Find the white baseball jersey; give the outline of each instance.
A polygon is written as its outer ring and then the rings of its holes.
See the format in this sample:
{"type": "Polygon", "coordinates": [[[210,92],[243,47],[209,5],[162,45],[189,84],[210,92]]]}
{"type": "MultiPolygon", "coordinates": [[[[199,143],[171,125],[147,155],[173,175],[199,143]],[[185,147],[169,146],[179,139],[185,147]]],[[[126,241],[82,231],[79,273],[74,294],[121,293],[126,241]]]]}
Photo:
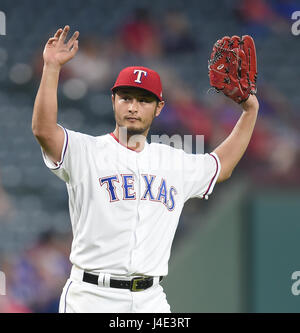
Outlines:
{"type": "Polygon", "coordinates": [[[139,153],[131,150],[119,143],[112,133],[96,137],[65,129],[65,138],[61,161],[56,165],[43,153],[45,164],[60,178],[66,182],[69,198],[69,208],[73,234],[73,238],[70,259],[73,264],[84,270],[98,274],[102,272],[117,275],[134,275],[165,276],[168,272],[168,263],[173,239],[184,203],[191,197],[207,198],[212,192],[220,171],[220,163],[217,154],[188,154],[181,150],[162,144],[146,142],[143,150],[139,153]]]}

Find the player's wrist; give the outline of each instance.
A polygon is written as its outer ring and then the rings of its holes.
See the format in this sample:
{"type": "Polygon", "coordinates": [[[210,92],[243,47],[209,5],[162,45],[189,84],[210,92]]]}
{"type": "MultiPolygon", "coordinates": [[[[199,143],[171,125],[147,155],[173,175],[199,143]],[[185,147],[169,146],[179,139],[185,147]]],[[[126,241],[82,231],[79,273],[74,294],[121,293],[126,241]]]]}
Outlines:
{"type": "Polygon", "coordinates": [[[44,62],[43,70],[45,71],[54,72],[60,72],[61,68],[61,65],[59,64],[54,63],[44,62]]]}
{"type": "Polygon", "coordinates": [[[248,112],[257,113],[259,109],[259,104],[257,99],[255,95],[250,95],[248,99],[245,102],[241,103],[241,104],[243,111],[248,112]]]}

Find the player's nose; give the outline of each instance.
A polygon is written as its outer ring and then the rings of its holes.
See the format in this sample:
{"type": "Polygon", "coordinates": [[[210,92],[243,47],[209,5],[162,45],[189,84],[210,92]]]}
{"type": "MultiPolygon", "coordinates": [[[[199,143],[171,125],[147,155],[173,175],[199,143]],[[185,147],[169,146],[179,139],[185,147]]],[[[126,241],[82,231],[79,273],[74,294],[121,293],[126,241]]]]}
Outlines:
{"type": "Polygon", "coordinates": [[[139,104],[137,99],[136,98],[132,98],[130,101],[130,103],[128,105],[128,111],[131,112],[138,112],[138,106],[139,104]]]}

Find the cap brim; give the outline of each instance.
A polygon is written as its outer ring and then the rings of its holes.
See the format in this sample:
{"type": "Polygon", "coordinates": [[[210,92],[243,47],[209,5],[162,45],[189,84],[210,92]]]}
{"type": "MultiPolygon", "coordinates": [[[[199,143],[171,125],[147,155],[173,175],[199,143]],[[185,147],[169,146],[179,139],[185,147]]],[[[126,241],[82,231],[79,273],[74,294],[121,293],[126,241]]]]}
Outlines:
{"type": "Polygon", "coordinates": [[[162,98],[157,95],[151,91],[144,88],[142,88],[138,86],[132,85],[116,85],[118,86],[113,86],[111,89],[111,90],[113,93],[116,89],[121,88],[134,88],[145,91],[151,94],[157,98],[161,101],[162,101],[162,98]]]}

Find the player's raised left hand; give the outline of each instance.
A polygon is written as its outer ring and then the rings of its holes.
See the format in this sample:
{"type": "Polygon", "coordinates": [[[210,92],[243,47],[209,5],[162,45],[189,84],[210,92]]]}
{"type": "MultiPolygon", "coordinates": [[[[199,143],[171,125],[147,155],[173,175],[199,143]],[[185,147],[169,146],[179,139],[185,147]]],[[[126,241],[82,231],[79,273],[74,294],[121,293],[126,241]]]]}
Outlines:
{"type": "Polygon", "coordinates": [[[71,38],[66,42],[66,38],[70,28],[67,24],[63,29],[58,29],[54,36],[48,40],[45,46],[43,54],[44,61],[45,65],[50,65],[60,69],[62,65],[63,65],[74,57],[78,50],[78,40],[79,32],[75,31],[71,38]]]}
{"type": "Polygon", "coordinates": [[[241,37],[235,36],[230,37],[226,36],[216,42],[214,45],[209,62],[209,77],[211,86],[215,88],[217,91],[221,91],[228,97],[239,104],[244,102],[252,95],[256,94],[257,88],[256,89],[257,71],[256,50],[254,41],[251,36],[246,35],[241,37]]]}

